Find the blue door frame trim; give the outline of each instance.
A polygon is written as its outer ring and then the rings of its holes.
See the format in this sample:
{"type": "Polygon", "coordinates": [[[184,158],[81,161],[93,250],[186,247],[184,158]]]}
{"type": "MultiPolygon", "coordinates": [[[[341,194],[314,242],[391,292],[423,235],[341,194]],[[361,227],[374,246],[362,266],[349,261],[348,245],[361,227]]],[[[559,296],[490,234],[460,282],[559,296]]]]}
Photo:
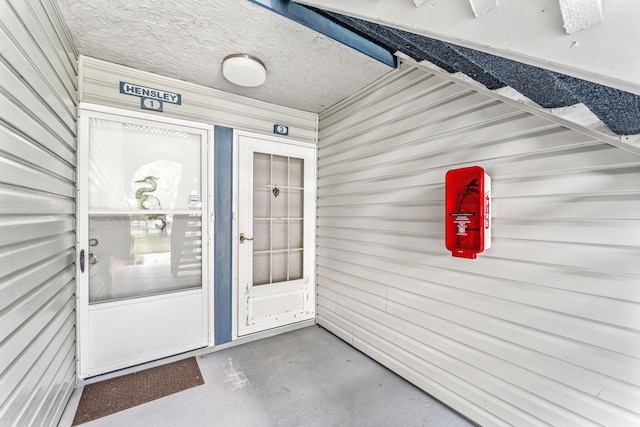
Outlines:
{"type": "Polygon", "coordinates": [[[308,9],[303,6],[289,0],[249,0],[275,12],[313,30],[325,35],[391,67],[396,68],[397,62],[395,56],[385,49],[324,17],[313,11],[308,9]]]}
{"type": "Polygon", "coordinates": [[[215,215],[214,250],[214,346],[232,341],[232,211],[233,189],[233,129],[220,126],[214,126],[214,211],[215,215]]]}

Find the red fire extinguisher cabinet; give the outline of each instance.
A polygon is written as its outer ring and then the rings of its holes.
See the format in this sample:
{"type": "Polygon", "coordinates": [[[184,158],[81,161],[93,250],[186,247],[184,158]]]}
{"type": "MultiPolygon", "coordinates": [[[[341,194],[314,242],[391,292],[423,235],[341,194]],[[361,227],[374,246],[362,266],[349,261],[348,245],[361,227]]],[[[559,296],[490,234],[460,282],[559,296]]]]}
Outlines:
{"type": "Polygon", "coordinates": [[[491,246],[491,178],[485,172],[483,168],[475,166],[447,171],[445,179],[446,194],[445,198],[446,214],[445,237],[447,249],[451,251],[453,256],[458,257],[475,259],[477,255],[491,246]]]}

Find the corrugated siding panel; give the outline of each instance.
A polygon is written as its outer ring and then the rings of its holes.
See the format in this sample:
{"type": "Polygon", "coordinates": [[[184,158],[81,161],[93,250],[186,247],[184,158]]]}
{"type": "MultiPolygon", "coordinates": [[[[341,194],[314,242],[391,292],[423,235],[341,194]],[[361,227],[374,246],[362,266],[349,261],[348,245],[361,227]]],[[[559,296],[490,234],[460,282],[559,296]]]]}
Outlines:
{"type": "Polygon", "coordinates": [[[640,161],[639,157],[494,100],[456,83],[404,65],[400,70],[320,116],[318,191],[318,322],[336,334],[482,425],[640,425],[640,161]],[[444,246],[444,177],[447,170],[476,164],[485,168],[493,180],[493,247],[474,260],[453,258],[444,246]]]}
{"type": "Polygon", "coordinates": [[[0,0],[0,67],[0,362],[0,426],[56,426],[75,384],[75,218],[77,67],[77,54],[54,2],[50,0],[0,0]]]}
{"type": "Polygon", "coordinates": [[[194,121],[264,134],[273,135],[274,124],[289,125],[289,138],[315,144],[317,139],[317,114],[302,111],[263,102],[198,85],[134,69],[88,57],[82,56],[80,60],[80,101],[90,103],[137,111],[141,111],[140,98],[120,93],[120,81],[142,86],[182,94],[182,105],[164,103],[163,110],[159,115],[194,121]]]}

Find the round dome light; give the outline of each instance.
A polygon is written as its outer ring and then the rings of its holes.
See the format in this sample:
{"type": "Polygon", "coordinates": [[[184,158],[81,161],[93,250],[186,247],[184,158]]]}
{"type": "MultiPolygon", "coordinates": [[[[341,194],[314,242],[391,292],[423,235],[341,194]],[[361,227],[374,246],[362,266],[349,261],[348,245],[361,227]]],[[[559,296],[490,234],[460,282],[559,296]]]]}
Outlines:
{"type": "Polygon", "coordinates": [[[258,59],[249,55],[243,54],[233,54],[224,58],[223,63],[223,74],[226,79],[237,85],[247,87],[256,87],[262,85],[266,80],[266,69],[263,63],[258,59]]]}

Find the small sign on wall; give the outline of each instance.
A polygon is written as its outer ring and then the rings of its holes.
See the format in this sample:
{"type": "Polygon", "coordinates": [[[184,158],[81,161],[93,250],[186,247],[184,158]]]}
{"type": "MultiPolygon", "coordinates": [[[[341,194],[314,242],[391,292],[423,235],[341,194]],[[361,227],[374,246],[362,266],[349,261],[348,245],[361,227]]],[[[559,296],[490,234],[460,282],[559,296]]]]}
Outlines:
{"type": "Polygon", "coordinates": [[[281,125],[277,124],[275,124],[274,127],[274,133],[278,135],[284,135],[284,136],[288,135],[289,131],[289,130],[288,126],[281,125]]]}
{"type": "Polygon", "coordinates": [[[150,88],[122,81],[120,81],[120,93],[123,94],[140,97],[141,101],[141,108],[143,109],[161,112],[163,111],[163,104],[166,102],[178,105],[181,105],[181,94],[173,93],[157,89],[150,88]]]}

